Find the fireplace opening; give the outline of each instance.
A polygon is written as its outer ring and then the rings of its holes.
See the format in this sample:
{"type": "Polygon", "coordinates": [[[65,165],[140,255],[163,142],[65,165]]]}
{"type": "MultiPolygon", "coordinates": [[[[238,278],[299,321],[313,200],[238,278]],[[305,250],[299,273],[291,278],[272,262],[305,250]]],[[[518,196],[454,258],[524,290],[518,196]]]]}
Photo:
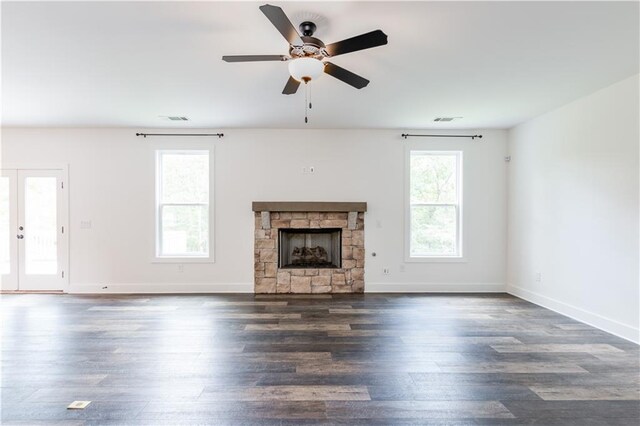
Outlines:
{"type": "Polygon", "coordinates": [[[279,230],[279,268],[341,268],[341,228],[314,229],[297,229],[289,228],[279,230]]]}

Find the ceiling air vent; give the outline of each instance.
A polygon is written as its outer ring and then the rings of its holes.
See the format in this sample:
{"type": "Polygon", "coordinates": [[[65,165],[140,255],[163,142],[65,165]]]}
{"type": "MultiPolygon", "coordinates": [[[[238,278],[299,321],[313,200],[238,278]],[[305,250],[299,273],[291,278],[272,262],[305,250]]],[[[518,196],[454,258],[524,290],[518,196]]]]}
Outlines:
{"type": "Polygon", "coordinates": [[[183,116],[168,116],[167,118],[172,121],[188,121],[188,118],[183,116]]]}
{"type": "Polygon", "coordinates": [[[433,120],[435,122],[448,122],[452,121],[456,119],[460,119],[463,117],[438,117],[433,120]]]}

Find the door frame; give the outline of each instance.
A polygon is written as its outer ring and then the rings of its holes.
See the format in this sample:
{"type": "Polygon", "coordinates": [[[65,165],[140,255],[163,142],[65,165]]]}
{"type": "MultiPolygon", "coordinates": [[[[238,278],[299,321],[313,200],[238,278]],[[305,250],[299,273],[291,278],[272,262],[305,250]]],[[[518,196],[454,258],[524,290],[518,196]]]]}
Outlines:
{"type": "Polygon", "coordinates": [[[18,187],[17,180],[17,169],[0,169],[0,176],[9,178],[9,236],[9,256],[10,260],[9,265],[10,269],[10,273],[6,275],[0,275],[1,282],[0,285],[0,290],[7,291],[13,291],[18,290],[19,269],[18,260],[18,241],[16,237],[18,230],[18,212],[17,191],[18,187]]]}
{"type": "MultiPolygon", "coordinates": [[[[62,212],[67,214],[60,220],[59,225],[64,227],[63,235],[58,242],[60,246],[58,251],[64,255],[60,260],[60,270],[64,271],[64,275],[61,279],[62,283],[62,293],[68,293],[70,288],[70,219],[71,215],[70,211],[69,182],[69,165],[62,163],[55,163],[47,164],[37,163],[33,164],[25,163],[14,163],[4,164],[0,164],[0,170],[16,170],[16,190],[18,189],[17,174],[17,170],[55,170],[60,172],[63,186],[62,190],[58,192],[60,196],[58,213],[62,212]]],[[[21,291],[20,287],[19,276],[18,279],[18,291],[21,291]]],[[[17,221],[17,206],[16,204],[15,216],[17,221]]],[[[17,228],[12,230],[17,233],[17,228]]]]}

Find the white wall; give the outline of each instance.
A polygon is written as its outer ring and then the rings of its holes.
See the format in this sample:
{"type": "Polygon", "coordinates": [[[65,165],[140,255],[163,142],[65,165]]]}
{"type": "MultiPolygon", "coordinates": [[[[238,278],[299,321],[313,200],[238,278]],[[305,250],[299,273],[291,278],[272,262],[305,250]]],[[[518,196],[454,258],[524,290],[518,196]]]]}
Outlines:
{"type": "Polygon", "coordinates": [[[42,129],[4,128],[2,132],[2,164],[68,163],[70,178],[70,291],[100,292],[103,285],[109,291],[253,291],[253,221],[251,202],[255,200],[348,201],[367,201],[369,208],[366,218],[366,290],[371,291],[503,291],[505,287],[506,263],[506,168],[503,160],[506,150],[506,131],[480,131],[485,137],[480,141],[452,139],[426,140],[402,140],[399,131],[349,130],[226,130],[224,139],[166,138],[141,138],[134,135],[139,129],[42,129]],[[176,264],[151,264],[153,245],[153,152],[155,148],[209,146],[215,145],[215,264],[185,264],[182,274],[176,264]],[[407,145],[427,149],[460,149],[464,151],[465,263],[403,264],[404,150],[407,145]],[[315,175],[302,175],[302,166],[316,166],[315,175]],[[92,229],[80,229],[80,221],[92,220],[92,229]],[[382,267],[391,267],[391,275],[382,275],[382,267]]]}
{"type": "Polygon", "coordinates": [[[509,166],[508,277],[509,289],[512,293],[632,340],[638,341],[639,317],[639,106],[638,102],[639,78],[634,76],[509,130],[509,152],[512,158],[509,166]]]}

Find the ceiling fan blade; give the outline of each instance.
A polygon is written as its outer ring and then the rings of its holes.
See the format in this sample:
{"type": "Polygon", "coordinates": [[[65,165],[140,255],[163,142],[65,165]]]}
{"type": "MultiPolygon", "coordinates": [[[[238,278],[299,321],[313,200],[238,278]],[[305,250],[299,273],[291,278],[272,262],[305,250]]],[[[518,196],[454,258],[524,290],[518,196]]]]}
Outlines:
{"type": "Polygon", "coordinates": [[[358,75],[327,61],[325,64],[324,72],[354,87],[358,89],[364,88],[368,85],[370,81],[358,75]]]}
{"type": "Polygon", "coordinates": [[[300,46],[304,44],[299,34],[286,15],[283,10],[279,7],[266,4],[259,7],[264,14],[289,43],[291,45],[300,46]]]}
{"type": "Polygon", "coordinates": [[[335,56],[348,53],[379,46],[387,44],[387,35],[379,29],[371,32],[367,33],[347,39],[327,45],[326,49],[330,56],[335,56]]]}
{"type": "Polygon", "coordinates": [[[289,77],[289,78],[283,90],[282,94],[288,95],[296,93],[299,87],[300,83],[300,82],[292,77],[289,77]]]}
{"type": "Polygon", "coordinates": [[[268,61],[285,61],[289,58],[284,55],[235,55],[233,56],[223,56],[222,59],[227,62],[245,62],[268,61]]]}

